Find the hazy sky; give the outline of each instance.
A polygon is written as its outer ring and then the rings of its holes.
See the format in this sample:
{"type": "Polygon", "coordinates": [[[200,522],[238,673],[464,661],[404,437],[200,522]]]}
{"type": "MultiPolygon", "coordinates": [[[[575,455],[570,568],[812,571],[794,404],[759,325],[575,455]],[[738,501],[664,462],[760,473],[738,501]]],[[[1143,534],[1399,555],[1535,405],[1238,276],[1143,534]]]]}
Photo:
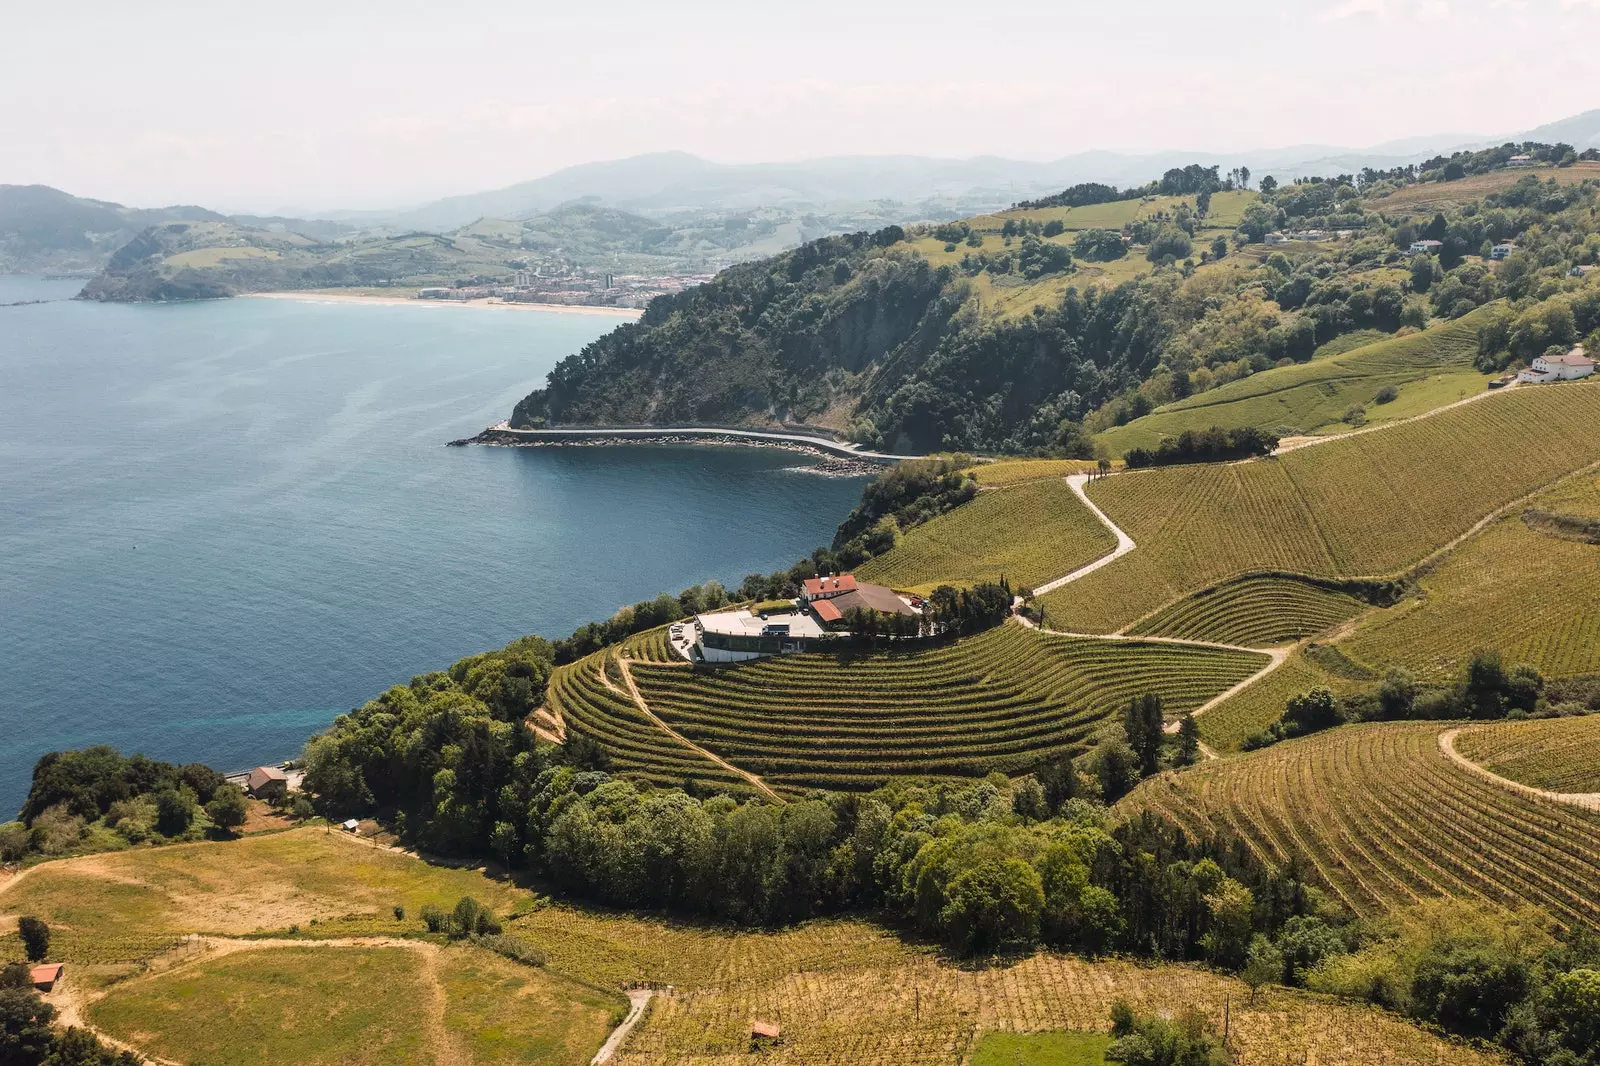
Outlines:
{"type": "Polygon", "coordinates": [[[575,163],[678,148],[728,163],[885,152],[1046,159],[1090,148],[1232,150],[1313,142],[1357,146],[1426,133],[1509,133],[1599,106],[1600,0],[1178,0],[957,2],[621,0],[431,2],[106,0],[0,0],[0,183],[40,183],[140,206],[189,201],[227,209],[386,207],[509,184],[575,163]]]}

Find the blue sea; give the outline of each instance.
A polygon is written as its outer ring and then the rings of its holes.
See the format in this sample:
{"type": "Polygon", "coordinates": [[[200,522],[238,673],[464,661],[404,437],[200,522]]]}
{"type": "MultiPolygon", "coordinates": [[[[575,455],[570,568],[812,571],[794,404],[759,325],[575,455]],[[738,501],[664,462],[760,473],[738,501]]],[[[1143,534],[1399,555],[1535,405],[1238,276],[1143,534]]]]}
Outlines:
{"type": "Polygon", "coordinates": [[[558,637],[625,604],[713,577],[734,584],[747,572],[779,569],[824,542],[858,498],[862,482],[808,473],[806,457],[775,450],[713,447],[445,448],[501,418],[561,358],[618,324],[615,318],[539,311],[360,305],[249,299],[153,307],[70,302],[80,283],[0,276],[0,303],[50,301],[0,308],[0,821],[21,804],[33,762],[46,751],[97,743],[230,770],[294,756],[307,736],[390,685],[529,633],[558,637]]]}

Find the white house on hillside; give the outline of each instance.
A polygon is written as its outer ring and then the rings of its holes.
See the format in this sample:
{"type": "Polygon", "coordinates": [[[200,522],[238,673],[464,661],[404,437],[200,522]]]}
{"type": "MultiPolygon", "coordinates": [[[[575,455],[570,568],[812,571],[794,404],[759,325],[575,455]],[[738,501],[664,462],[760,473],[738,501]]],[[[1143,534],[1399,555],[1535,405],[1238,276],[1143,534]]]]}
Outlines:
{"type": "Polygon", "coordinates": [[[1542,383],[1580,379],[1592,375],[1595,370],[1595,361],[1587,356],[1581,344],[1565,354],[1537,357],[1529,368],[1517,373],[1518,382],[1542,383]]]}
{"type": "Polygon", "coordinates": [[[1413,255],[1420,254],[1436,254],[1443,246],[1442,242],[1430,239],[1416,240],[1409,246],[1409,254],[1413,255]]]}

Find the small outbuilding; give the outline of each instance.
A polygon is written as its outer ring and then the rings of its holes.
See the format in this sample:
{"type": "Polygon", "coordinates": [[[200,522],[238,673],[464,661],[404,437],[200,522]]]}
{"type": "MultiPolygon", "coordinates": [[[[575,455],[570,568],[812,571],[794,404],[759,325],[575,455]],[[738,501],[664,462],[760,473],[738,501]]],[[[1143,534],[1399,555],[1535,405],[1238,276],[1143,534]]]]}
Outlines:
{"type": "Polygon", "coordinates": [[[30,979],[34,988],[41,992],[51,992],[60,979],[64,969],[63,963],[34,965],[30,970],[30,979]]]}
{"type": "Polygon", "coordinates": [[[782,1037],[781,1026],[773,1022],[762,1020],[755,1020],[751,1022],[750,1033],[751,1048],[756,1049],[781,1042],[782,1037]]]}
{"type": "Polygon", "coordinates": [[[247,780],[247,788],[251,795],[259,799],[270,801],[283,798],[286,794],[288,780],[286,771],[280,767],[270,766],[260,766],[250,771],[247,780]]]}
{"type": "Polygon", "coordinates": [[[345,831],[351,833],[357,833],[359,829],[358,819],[350,818],[341,823],[341,828],[345,831]]]}

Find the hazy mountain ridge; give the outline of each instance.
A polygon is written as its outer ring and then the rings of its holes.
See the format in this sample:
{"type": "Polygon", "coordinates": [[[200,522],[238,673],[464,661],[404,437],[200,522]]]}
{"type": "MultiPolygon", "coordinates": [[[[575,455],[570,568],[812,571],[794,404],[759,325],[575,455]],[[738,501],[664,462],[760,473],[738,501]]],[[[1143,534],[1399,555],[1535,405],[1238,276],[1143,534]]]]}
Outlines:
{"type": "Polygon", "coordinates": [[[1195,163],[1227,169],[1243,164],[1259,175],[1272,174],[1282,181],[1298,176],[1393,168],[1440,154],[1516,141],[1566,142],[1580,149],[1600,145],[1600,108],[1522,132],[1496,136],[1447,133],[1396,140],[1364,148],[1309,144],[1228,153],[1183,151],[1131,154],[1092,149],[1045,162],[1023,161],[994,156],[952,159],[911,156],[839,156],[785,163],[720,164],[682,152],[661,152],[575,166],[504,188],[442,199],[402,212],[329,213],[331,217],[427,228],[456,228],[480,217],[525,218],[583,196],[643,214],[688,209],[737,209],[758,204],[828,204],[890,199],[909,205],[944,203],[958,209],[947,218],[1000,207],[1081,182],[1127,185],[1142,183],[1170,168],[1195,163]]]}

